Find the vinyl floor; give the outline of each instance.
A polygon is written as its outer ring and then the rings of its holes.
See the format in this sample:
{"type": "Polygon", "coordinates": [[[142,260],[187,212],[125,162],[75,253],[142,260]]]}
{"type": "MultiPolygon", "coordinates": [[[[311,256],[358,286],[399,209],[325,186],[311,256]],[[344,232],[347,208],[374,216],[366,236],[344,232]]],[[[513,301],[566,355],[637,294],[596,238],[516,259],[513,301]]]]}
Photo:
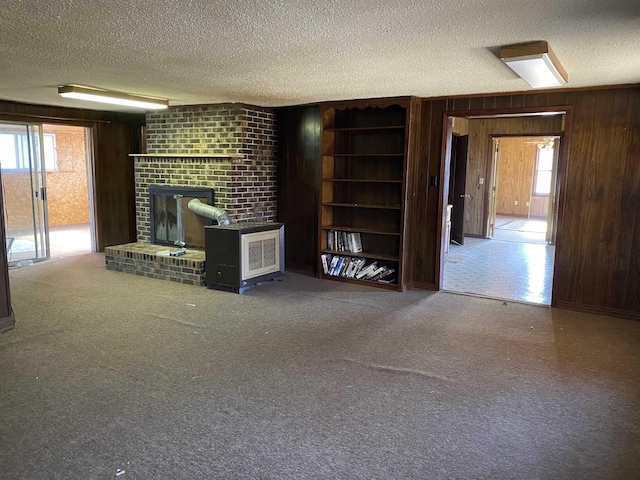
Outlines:
{"type": "Polygon", "coordinates": [[[540,226],[535,223],[526,231],[496,227],[496,236],[492,239],[465,238],[464,246],[451,244],[444,266],[444,290],[546,305],[550,305],[555,250],[555,246],[544,243],[544,230],[540,233],[540,226]]]}

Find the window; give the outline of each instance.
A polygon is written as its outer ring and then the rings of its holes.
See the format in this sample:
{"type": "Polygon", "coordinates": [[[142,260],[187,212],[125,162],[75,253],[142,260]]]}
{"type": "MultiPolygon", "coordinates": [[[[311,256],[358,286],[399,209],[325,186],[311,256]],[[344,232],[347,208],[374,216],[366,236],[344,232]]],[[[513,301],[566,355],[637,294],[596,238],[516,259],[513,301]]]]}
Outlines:
{"type": "Polygon", "coordinates": [[[554,150],[552,146],[546,145],[548,146],[539,147],[536,162],[536,168],[534,173],[533,190],[533,195],[544,196],[548,196],[551,191],[552,170],[553,166],[554,150]]]}
{"type": "MultiPolygon", "coordinates": [[[[0,133],[0,164],[3,170],[26,171],[30,170],[30,161],[28,136],[26,134],[10,133],[0,133]]],[[[44,162],[46,171],[54,172],[58,171],[57,165],[56,146],[56,141],[55,134],[43,134],[44,152],[44,162]]]]}

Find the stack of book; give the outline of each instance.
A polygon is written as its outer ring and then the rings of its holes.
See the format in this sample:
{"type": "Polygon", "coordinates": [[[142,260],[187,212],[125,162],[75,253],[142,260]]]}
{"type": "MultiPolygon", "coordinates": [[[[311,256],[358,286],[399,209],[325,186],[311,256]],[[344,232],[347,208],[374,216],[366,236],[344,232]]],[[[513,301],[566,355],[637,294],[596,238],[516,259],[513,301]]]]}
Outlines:
{"type": "Polygon", "coordinates": [[[323,272],[328,275],[359,279],[362,280],[375,281],[383,283],[395,283],[395,269],[385,265],[378,265],[376,261],[371,262],[364,258],[351,257],[336,255],[322,254],[321,257],[323,272]]]}
{"type": "Polygon", "coordinates": [[[327,235],[327,248],[330,250],[345,252],[359,253],[363,251],[360,233],[358,232],[348,232],[336,230],[328,230],[327,235]]]}

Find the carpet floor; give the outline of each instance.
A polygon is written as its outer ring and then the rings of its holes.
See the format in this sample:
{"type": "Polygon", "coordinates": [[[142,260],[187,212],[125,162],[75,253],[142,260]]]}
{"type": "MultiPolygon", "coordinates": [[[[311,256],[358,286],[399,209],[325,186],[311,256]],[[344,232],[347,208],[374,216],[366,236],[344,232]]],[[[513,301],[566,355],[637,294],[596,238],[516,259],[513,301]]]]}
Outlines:
{"type": "Polygon", "coordinates": [[[288,272],[282,281],[260,285],[240,295],[106,271],[102,254],[85,254],[36,264],[9,272],[16,327],[0,336],[0,476],[4,479],[325,479],[640,478],[640,322],[440,292],[411,291],[400,293],[324,280],[288,272]]]}

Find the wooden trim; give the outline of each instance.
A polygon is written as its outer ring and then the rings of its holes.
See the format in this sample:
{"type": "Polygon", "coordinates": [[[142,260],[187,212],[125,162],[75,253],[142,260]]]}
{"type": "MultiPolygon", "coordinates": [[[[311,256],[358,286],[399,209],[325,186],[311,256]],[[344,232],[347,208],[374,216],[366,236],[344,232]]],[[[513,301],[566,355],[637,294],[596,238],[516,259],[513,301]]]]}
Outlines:
{"type": "Polygon", "coordinates": [[[498,97],[507,96],[546,94],[599,90],[616,89],[638,88],[640,87],[640,83],[628,83],[624,84],[606,85],[589,86],[572,88],[568,87],[564,87],[544,89],[535,89],[501,92],[492,92],[472,94],[449,95],[432,97],[423,97],[422,99],[426,101],[443,100],[454,100],[458,98],[464,98],[462,99],[473,98],[498,97]]]}
{"type": "Polygon", "coordinates": [[[5,246],[6,238],[4,195],[2,184],[2,175],[0,171],[0,241],[2,245],[0,249],[0,315],[4,315],[0,319],[0,332],[13,328],[15,322],[14,313],[11,304],[10,283],[7,260],[7,251],[5,246]]]}
{"type": "MultiPolygon", "coordinates": [[[[517,133],[511,134],[490,134],[491,137],[496,138],[518,138],[522,137],[524,138],[529,137],[533,138],[546,137],[551,136],[558,137],[562,136],[564,132],[559,132],[546,133],[534,134],[521,134],[517,133]]],[[[562,112],[561,115],[563,115],[566,113],[562,112]]]]}
{"type": "Polygon", "coordinates": [[[551,305],[559,309],[563,309],[599,315],[604,315],[621,318],[636,320],[640,320],[640,312],[600,306],[596,306],[563,301],[558,301],[556,305],[551,305]]]}
{"type": "Polygon", "coordinates": [[[453,124],[452,123],[452,117],[445,111],[443,117],[443,127],[441,143],[440,167],[438,191],[438,211],[439,216],[436,227],[436,240],[435,244],[436,248],[435,263],[435,290],[440,290],[444,283],[444,253],[445,249],[443,245],[444,241],[443,229],[446,220],[445,203],[445,190],[448,186],[448,182],[445,182],[446,176],[449,171],[448,167],[451,161],[452,135],[453,124]]]}
{"type": "Polygon", "coordinates": [[[337,276],[325,274],[321,271],[318,274],[318,278],[325,280],[340,281],[340,282],[349,283],[356,285],[375,288],[380,288],[390,290],[398,291],[402,291],[402,286],[398,284],[386,283],[381,283],[376,281],[372,281],[360,279],[356,279],[348,277],[337,276]]]}
{"type": "MultiPolygon", "coordinates": [[[[488,109],[466,110],[448,110],[444,112],[445,116],[452,117],[464,117],[473,119],[488,118],[503,118],[520,117],[529,115],[534,116],[538,114],[550,112],[556,112],[559,114],[563,114],[572,107],[568,105],[556,105],[558,106],[534,107],[517,107],[513,108],[509,107],[488,109]]],[[[515,134],[515,136],[524,136],[515,134]]],[[[549,135],[554,135],[550,133],[549,135]]]]}
{"type": "Polygon", "coordinates": [[[333,101],[319,103],[323,112],[329,108],[343,109],[348,108],[357,108],[376,107],[383,108],[394,105],[399,105],[406,108],[409,108],[412,97],[410,96],[403,96],[399,97],[386,97],[362,99],[333,101]]]}
{"type": "Polygon", "coordinates": [[[83,127],[90,127],[97,123],[103,123],[110,124],[111,120],[91,120],[69,117],[70,118],[38,115],[24,114],[17,114],[4,112],[0,114],[0,120],[9,122],[26,123],[62,124],[83,127]]]}
{"type": "MultiPolygon", "coordinates": [[[[559,160],[561,164],[557,166],[558,170],[556,183],[557,187],[556,197],[557,207],[557,212],[555,218],[555,224],[553,228],[555,232],[555,241],[552,243],[555,245],[554,256],[554,280],[556,273],[556,267],[558,264],[558,252],[562,252],[563,233],[565,204],[567,192],[568,174],[568,169],[570,158],[570,148],[573,125],[573,108],[569,107],[565,113],[564,134],[560,137],[561,149],[559,160]]],[[[551,306],[555,306],[554,299],[556,295],[556,282],[553,280],[551,295],[551,306]]]]}
{"type": "Polygon", "coordinates": [[[15,318],[14,314],[12,310],[10,315],[5,317],[0,318],[0,333],[2,333],[13,328],[15,325],[15,318]]]}
{"type": "Polygon", "coordinates": [[[406,288],[407,290],[416,289],[432,291],[438,291],[438,289],[434,283],[427,282],[411,281],[406,284],[406,288]]]}

